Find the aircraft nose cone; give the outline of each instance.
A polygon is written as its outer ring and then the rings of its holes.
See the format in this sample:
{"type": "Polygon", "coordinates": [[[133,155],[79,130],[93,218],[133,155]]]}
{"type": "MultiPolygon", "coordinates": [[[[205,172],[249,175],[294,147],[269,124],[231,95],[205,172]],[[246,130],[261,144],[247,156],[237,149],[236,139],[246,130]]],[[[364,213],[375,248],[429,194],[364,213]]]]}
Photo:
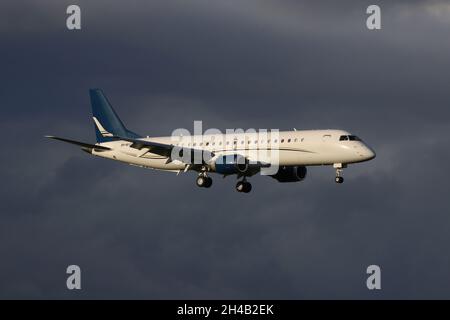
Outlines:
{"type": "Polygon", "coordinates": [[[366,159],[369,160],[374,159],[376,156],[376,154],[374,150],[368,147],[365,148],[367,148],[366,155],[366,159]]]}

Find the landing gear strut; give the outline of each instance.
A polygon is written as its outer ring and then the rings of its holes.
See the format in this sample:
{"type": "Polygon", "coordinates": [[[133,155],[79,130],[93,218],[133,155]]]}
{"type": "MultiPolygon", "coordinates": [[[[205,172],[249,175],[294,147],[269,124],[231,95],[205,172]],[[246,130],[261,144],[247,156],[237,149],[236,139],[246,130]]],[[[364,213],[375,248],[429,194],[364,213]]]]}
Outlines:
{"type": "Polygon", "coordinates": [[[250,192],[252,188],[251,184],[244,179],[241,181],[237,182],[236,186],[236,190],[239,192],[249,193],[250,192]]]}
{"type": "Polygon", "coordinates": [[[344,182],[344,178],[341,176],[343,171],[343,168],[345,168],[345,165],[339,164],[333,164],[334,168],[336,168],[336,173],[335,182],[340,184],[344,182]]]}
{"type": "Polygon", "coordinates": [[[200,173],[196,180],[196,183],[198,187],[210,188],[212,184],[212,179],[206,175],[206,172],[201,172],[203,173],[200,173]]]}

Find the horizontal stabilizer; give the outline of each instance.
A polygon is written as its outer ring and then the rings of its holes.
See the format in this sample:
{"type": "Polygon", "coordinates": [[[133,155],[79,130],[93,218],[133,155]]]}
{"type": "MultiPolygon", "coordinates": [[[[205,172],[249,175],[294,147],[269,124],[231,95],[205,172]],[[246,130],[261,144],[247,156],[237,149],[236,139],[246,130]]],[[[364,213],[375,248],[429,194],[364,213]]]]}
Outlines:
{"type": "Polygon", "coordinates": [[[77,141],[72,140],[64,138],[57,137],[53,136],[44,136],[47,138],[58,140],[76,145],[80,146],[84,149],[92,149],[96,151],[104,151],[111,150],[110,148],[103,146],[95,145],[77,141]]]}

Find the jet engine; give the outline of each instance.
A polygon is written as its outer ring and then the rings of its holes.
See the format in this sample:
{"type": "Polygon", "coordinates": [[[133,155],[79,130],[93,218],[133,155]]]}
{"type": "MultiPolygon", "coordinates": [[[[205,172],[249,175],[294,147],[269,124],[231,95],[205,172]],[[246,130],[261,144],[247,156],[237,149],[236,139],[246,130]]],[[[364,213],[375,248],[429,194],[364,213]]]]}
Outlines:
{"type": "Polygon", "coordinates": [[[295,182],[302,181],[306,176],[307,172],[307,168],[304,166],[280,166],[278,172],[274,175],[270,176],[280,182],[295,182]]]}

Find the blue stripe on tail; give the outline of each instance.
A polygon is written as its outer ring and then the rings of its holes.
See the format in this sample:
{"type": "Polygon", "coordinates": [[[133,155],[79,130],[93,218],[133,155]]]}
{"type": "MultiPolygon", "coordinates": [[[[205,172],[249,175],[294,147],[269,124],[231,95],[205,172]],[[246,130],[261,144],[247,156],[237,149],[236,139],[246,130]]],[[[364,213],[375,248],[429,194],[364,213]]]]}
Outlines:
{"type": "MultiPolygon", "coordinates": [[[[97,119],[106,130],[111,133],[115,136],[133,138],[139,138],[140,136],[135,133],[130,131],[126,128],[113,108],[103,93],[101,89],[90,89],[89,91],[93,116],[97,118],[97,119]]],[[[103,137],[98,129],[94,124],[96,134],[97,142],[103,142],[118,140],[113,137],[103,137]]]]}

